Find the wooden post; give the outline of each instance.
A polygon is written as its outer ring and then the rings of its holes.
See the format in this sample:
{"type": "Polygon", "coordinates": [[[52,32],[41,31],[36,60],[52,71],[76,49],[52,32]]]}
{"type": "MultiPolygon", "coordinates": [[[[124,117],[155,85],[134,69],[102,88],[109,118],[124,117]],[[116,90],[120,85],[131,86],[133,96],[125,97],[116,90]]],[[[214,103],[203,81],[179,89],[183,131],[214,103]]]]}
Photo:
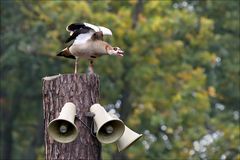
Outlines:
{"type": "Polygon", "coordinates": [[[101,145],[98,141],[97,138],[92,135],[90,130],[88,129],[92,127],[93,118],[85,115],[90,109],[91,105],[99,101],[99,76],[92,74],[85,74],[81,75],[75,74],[68,74],[64,75],[60,75],[48,77],[43,78],[43,86],[42,90],[43,96],[43,103],[45,138],[45,152],[46,160],[68,159],[75,160],[97,160],[101,159],[101,145]],[[79,132],[77,139],[72,142],[64,144],[56,142],[49,136],[47,131],[47,127],[50,121],[58,117],[62,107],[67,102],[71,102],[76,105],[77,117],[75,123],[78,128],[79,132]],[[83,122],[78,119],[79,117],[83,122]],[[85,123],[88,127],[83,124],[85,123]]]}

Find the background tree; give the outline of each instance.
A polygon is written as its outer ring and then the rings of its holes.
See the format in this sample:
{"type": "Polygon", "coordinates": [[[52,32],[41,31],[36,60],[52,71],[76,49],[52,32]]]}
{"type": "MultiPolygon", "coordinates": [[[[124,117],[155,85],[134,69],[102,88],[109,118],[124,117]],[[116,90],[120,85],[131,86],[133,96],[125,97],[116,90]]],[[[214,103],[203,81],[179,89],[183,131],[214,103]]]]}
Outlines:
{"type": "MultiPolygon", "coordinates": [[[[1,53],[0,61],[1,83],[0,89],[1,121],[1,159],[43,159],[43,132],[41,92],[41,78],[48,75],[73,72],[73,61],[55,57],[56,53],[64,47],[64,41],[68,35],[65,29],[66,25],[75,22],[88,22],[105,26],[113,30],[113,37],[107,39],[111,44],[119,46],[127,53],[123,59],[115,57],[103,57],[95,62],[95,72],[99,74],[101,79],[101,104],[105,105],[109,110],[115,110],[129,127],[138,132],[144,133],[144,137],[133,146],[124,152],[118,153],[114,144],[103,146],[103,159],[233,159],[239,159],[240,146],[239,127],[239,59],[239,1],[232,0],[226,1],[215,1],[207,0],[199,1],[177,0],[151,1],[134,0],[130,1],[43,1],[39,2],[19,1],[1,1],[1,53]]],[[[84,73],[88,62],[81,61],[80,71],[84,73]]]]}

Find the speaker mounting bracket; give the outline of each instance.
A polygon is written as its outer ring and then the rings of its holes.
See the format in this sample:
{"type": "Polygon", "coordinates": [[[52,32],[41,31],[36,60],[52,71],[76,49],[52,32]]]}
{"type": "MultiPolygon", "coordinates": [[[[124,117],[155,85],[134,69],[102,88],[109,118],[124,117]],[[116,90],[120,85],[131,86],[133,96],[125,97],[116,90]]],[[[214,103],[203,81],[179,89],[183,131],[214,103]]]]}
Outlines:
{"type": "Polygon", "coordinates": [[[96,115],[94,113],[90,112],[85,112],[85,116],[88,117],[94,117],[96,115]]]}

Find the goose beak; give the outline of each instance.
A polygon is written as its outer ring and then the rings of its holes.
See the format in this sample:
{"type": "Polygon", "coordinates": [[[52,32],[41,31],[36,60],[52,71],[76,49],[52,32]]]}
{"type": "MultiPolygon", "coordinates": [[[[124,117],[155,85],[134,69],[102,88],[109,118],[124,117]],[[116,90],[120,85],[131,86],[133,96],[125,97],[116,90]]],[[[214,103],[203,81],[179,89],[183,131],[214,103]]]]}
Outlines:
{"type": "Polygon", "coordinates": [[[118,47],[115,47],[113,48],[116,54],[116,56],[123,57],[124,55],[124,51],[122,50],[118,47]]]}
{"type": "Polygon", "coordinates": [[[117,52],[117,55],[121,57],[125,56],[124,55],[124,51],[121,50],[117,52]]]}

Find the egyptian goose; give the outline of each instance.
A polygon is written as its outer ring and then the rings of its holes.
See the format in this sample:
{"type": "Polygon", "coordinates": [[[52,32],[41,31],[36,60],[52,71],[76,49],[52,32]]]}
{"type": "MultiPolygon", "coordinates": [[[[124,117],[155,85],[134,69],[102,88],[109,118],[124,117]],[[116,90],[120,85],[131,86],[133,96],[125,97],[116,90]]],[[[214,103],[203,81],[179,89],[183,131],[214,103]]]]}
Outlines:
{"type": "Polygon", "coordinates": [[[70,32],[70,37],[66,40],[65,44],[73,40],[73,43],[69,46],[61,51],[61,52],[56,55],[58,56],[62,56],[75,59],[75,74],[77,73],[78,65],[78,59],[81,58],[87,59],[91,62],[90,63],[89,69],[92,74],[93,72],[93,60],[98,57],[100,57],[104,55],[108,55],[123,56],[123,51],[118,47],[113,47],[109,44],[107,42],[103,41],[103,36],[108,35],[112,35],[112,34],[111,30],[105,27],[100,26],[96,26],[92,24],[86,23],[73,23],[66,27],[66,31],[70,32]]]}

